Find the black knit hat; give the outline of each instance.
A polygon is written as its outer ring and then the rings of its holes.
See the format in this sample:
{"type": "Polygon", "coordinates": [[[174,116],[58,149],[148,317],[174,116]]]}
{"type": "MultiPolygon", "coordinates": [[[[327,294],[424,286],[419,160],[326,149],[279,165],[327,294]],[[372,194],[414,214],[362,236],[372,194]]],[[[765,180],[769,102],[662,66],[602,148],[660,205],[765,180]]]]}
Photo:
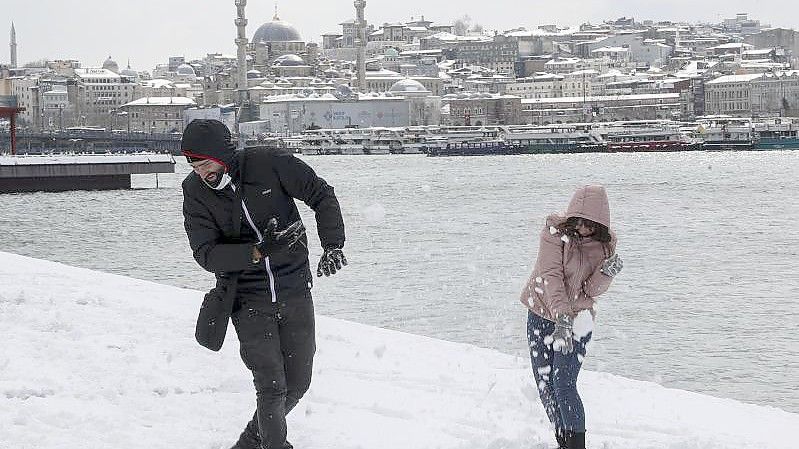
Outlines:
{"type": "Polygon", "coordinates": [[[210,159],[215,161],[230,168],[235,148],[231,141],[231,135],[230,131],[225,124],[220,121],[211,119],[195,119],[186,127],[183,133],[181,143],[181,150],[190,162],[203,159],[210,159]]]}

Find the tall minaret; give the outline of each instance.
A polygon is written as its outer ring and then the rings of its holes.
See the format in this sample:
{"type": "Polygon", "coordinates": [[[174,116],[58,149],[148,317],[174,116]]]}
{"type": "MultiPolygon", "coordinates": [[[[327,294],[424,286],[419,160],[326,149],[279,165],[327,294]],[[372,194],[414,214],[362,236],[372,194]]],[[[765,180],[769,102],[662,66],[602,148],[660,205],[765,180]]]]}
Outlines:
{"type": "Polygon", "coordinates": [[[365,73],[365,62],[366,56],[365,52],[366,46],[366,30],[367,24],[364,17],[364,12],[366,4],[366,0],[355,0],[354,5],[356,9],[356,33],[355,44],[357,51],[357,60],[356,64],[357,68],[357,87],[360,92],[366,92],[365,73]]]}
{"type": "Polygon", "coordinates": [[[246,105],[249,101],[247,86],[247,71],[246,54],[248,41],[246,35],[246,30],[247,20],[245,14],[245,8],[248,0],[235,0],[235,4],[237,8],[237,16],[235,23],[238,31],[235,43],[237,46],[238,72],[238,89],[240,106],[246,105]]]}
{"type": "Polygon", "coordinates": [[[10,63],[12,68],[17,68],[17,49],[16,34],[15,30],[14,23],[12,22],[10,34],[10,63]]]}

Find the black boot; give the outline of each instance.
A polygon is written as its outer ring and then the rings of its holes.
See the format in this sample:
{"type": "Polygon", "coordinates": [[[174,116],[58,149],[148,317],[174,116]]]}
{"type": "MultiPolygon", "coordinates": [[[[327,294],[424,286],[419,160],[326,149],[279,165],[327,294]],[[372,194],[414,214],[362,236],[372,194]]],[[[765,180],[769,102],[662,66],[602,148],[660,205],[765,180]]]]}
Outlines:
{"type": "Polygon", "coordinates": [[[566,445],[565,448],[570,449],[585,449],[585,432],[578,432],[566,431],[565,436],[566,445]]]}
{"type": "Polygon", "coordinates": [[[257,429],[252,428],[251,423],[247,425],[241,434],[238,441],[236,443],[231,449],[262,449],[261,443],[261,439],[258,433],[257,429]]]}

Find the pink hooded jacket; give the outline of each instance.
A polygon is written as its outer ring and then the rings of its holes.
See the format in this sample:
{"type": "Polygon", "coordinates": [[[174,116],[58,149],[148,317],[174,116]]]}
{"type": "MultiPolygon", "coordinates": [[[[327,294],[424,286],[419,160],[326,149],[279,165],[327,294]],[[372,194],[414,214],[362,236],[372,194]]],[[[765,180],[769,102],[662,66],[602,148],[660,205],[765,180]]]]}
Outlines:
{"type": "Polygon", "coordinates": [[[551,321],[555,321],[558,314],[567,314],[573,316],[583,310],[590,310],[594,314],[593,307],[596,297],[607,291],[613,279],[601,273],[600,269],[603,261],[615,252],[616,240],[615,234],[611,232],[612,240],[608,245],[589,238],[573,239],[560,232],[557,228],[569,217],[582,217],[604,225],[610,229],[610,214],[608,198],[604,187],[597,185],[590,185],[579,188],[573,196],[565,215],[551,215],[546,218],[546,225],[540,235],[539,251],[534,269],[521,294],[520,301],[534,313],[551,321]]]}

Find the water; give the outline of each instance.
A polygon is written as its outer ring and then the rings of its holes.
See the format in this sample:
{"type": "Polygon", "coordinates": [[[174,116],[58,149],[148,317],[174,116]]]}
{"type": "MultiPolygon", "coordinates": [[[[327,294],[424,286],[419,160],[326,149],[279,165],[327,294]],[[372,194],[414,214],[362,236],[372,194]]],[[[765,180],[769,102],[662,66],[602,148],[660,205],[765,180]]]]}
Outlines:
{"type": "MultiPolygon", "coordinates": [[[[519,291],[532,267],[544,215],[564,209],[575,187],[588,182],[607,185],[625,269],[600,302],[594,340],[586,360],[586,368],[799,412],[799,338],[795,332],[799,303],[799,187],[794,180],[799,169],[799,152],[760,153],[604,154],[466,158],[427,158],[420,156],[342,156],[305,157],[337,190],[347,225],[346,253],[351,265],[334,277],[317,280],[314,291],[319,313],[383,327],[483,346],[526,358],[525,309],[517,302],[519,291]]],[[[190,168],[181,162],[176,175],[159,175],[159,190],[152,175],[134,177],[135,191],[15,194],[0,196],[0,250],[196,289],[210,288],[213,278],[192,261],[182,223],[180,181],[190,168]]],[[[300,207],[310,234],[316,234],[312,212],[300,207]]],[[[310,258],[314,266],[321,251],[314,237],[310,258]]]]}

